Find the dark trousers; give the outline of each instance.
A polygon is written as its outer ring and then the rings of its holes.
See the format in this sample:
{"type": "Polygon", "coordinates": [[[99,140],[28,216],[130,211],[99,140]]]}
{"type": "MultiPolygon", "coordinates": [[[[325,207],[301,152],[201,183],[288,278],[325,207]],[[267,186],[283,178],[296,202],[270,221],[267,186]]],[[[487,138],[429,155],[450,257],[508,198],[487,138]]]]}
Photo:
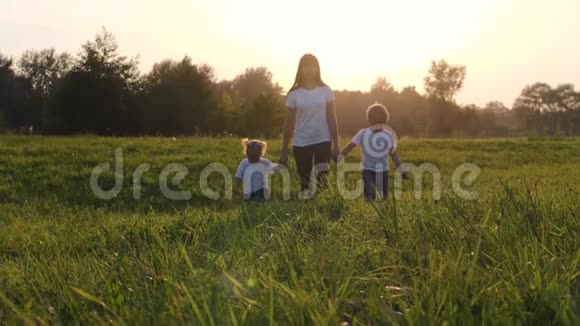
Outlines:
{"type": "Polygon", "coordinates": [[[369,170],[362,170],[363,185],[363,189],[365,200],[374,200],[377,191],[379,193],[383,199],[386,199],[388,194],[388,185],[389,171],[377,172],[369,170]]]}
{"type": "MultiPolygon", "coordinates": [[[[301,183],[301,189],[306,190],[310,188],[310,177],[313,166],[313,162],[316,164],[324,163],[329,164],[331,157],[331,142],[325,142],[301,147],[294,146],[293,151],[301,183]]],[[[321,188],[325,188],[327,185],[327,177],[328,171],[321,171],[317,173],[317,183],[321,188]]]]}
{"type": "Polygon", "coordinates": [[[248,198],[245,198],[245,201],[261,201],[265,200],[265,190],[263,189],[261,189],[254,192],[252,192],[248,198]]]}

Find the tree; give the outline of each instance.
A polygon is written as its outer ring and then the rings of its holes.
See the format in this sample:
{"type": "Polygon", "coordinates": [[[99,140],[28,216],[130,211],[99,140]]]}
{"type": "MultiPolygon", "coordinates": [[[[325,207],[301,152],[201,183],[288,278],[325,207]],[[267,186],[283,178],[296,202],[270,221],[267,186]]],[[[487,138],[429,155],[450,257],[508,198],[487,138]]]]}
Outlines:
{"type": "Polygon", "coordinates": [[[508,110],[509,110],[502,102],[498,101],[491,101],[487,103],[484,108],[485,109],[495,112],[504,112],[508,110]]]}
{"type": "Polygon", "coordinates": [[[15,108],[15,104],[14,91],[16,87],[16,79],[15,74],[12,68],[13,61],[9,58],[4,56],[0,52],[0,118],[2,121],[2,127],[6,127],[10,126],[9,117],[10,115],[14,114],[15,108]]]}
{"type": "Polygon", "coordinates": [[[558,114],[558,120],[566,135],[573,135],[575,131],[580,125],[580,92],[576,92],[573,84],[560,84],[554,90],[555,95],[559,107],[558,114]]]}
{"type": "Polygon", "coordinates": [[[454,97],[462,87],[466,76],[466,70],[465,66],[448,64],[445,60],[433,61],[432,60],[429,73],[424,79],[424,87],[428,100],[428,111],[429,113],[427,130],[430,136],[450,136],[461,133],[461,127],[462,112],[460,107],[455,104],[454,97]]]}
{"type": "Polygon", "coordinates": [[[464,135],[472,137],[480,136],[482,134],[484,127],[480,121],[480,113],[481,109],[476,105],[472,104],[466,106],[462,108],[461,114],[462,124],[459,126],[462,130],[464,135]]]}
{"type": "Polygon", "coordinates": [[[33,125],[41,126],[45,117],[48,113],[48,102],[50,93],[54,88],[58,81],[62,79],[72,68],[74,63],[73,57],[67,53],[58,54],[53,48],[38,51],[34,50],[27,50],[21,57],[18,63],[18,72],[31,83],[33,90],[32,106],[30,116],[33,125]]]}
{"type": "Polygon", "coordinates": [[[8,127],[8,123],[5,118],[4,115],[4,114],[1,110],[0,112],[0,129],[4,129],[4,128],[8,127]]]}
{"type": "Polygon", "coordinates": [[[375,97],[377,101],[383,101],[380,99],[387,97],[396,93],[396,91],[391,83],[387,80],[385,76],[379,76],[371,86],[371,91],[370,89],[371,96],[375,97]]]}
{"type": "Polygon", "coordinates": [[[233,81],[227,80],[222,80],[216,84],[216,89],[219,107],[218,111],[222,113],[220,123],[216,123],[220,128],[219,132],[229,134],[243,134],[243,129],[239,122],[243,120],[243,118],[241,110],[234,108],[233,95],[233,81]]]}
{"type": "Polygon", "coordinates": [[[194,65],[189,57],[185,56],[180,62],[165,60],[154,65],[151,72],[145,77],[143,105],[146,109],[143,118],[143,125],[145,132],[149,133],[167,135],[191,135],[197,132],[210,132],[220,130],[219,126],[211,125],[223,120],[215,111],[218,107],[215,89],[213,68],[207,65],[194,65]]]}
{"type": "MultiPolygon", "coordinates": [[[[8,70],[12,70],[13,61],[11,58],[4,56],[1,52],[0,55],[0,70],[4,72],[8,70]]],[[[13,74],[14,74],[13,70],[12,73],[13,74]]]]}
{"type": "Polygon", "coordinates": [[[248,109],[245,116],[247,129],[247,136],[256,137],[265,137],[267,138],[279,135],[282,129],[283,119],[283,106],[278,95],[271,93],[263,93],[256,98],[248,109]]]}
{"type": "Polygon", "coordinates": [[[113,35],[104,28],[96,35],[94,40],[84,44],[73,69],[64,77],[56,88],[49,101],[49,111],[48,124],[50,131],[60,133],[93,132],[102,135],[124,135],[132,133],[136,130],[133,98],[140,86],[137,58],[129,59],[118,54],[118,46],[113,35]]]}
{"type": "Polygon", "coordinates": [[[405,96],[416,97],[420,96],[420,95],[417,91],[415,86],[412,86],[411,85],[404,87],[401,91],[401,95],[405,96]]]}
{"type": "Polygon", "coordinates": [[[496,129],[496,113],[499,112],[489,108],[483,108],[479,113],[479,118],[478,118],[481,130],[483,130],[485,136],[500,136],[496,134],[497,130],[496,129]]]}
{"type": "Polygon", "coordinates": [[[21,75],[30,80],[35,91],[44,97],[48,95],[50,91],[57,81],[65,76],[72,68],[74,63],[73,58],[69,53],[57,53],[54,48],[49,48],[38,51],[34,50],[27,50],[21,57],[18,64],[18,70],[21,75]]]}
{"type": "Polygon", "coordinates": [[[265,94],[274,94],[281,95],[282,89],[278,84],[273,82],[273,74],[265,67],[261,66],[259,67],[252,67],[246,68],[245,72],[235,77],[232,82],[231,89],[233,92],[234,106],[242,107],[247,103],[252,103],[258,96],[265,94]]]}
{"type": "Polygon", "coordinates": [[[434,137],[448,137],[460,134],[462,122],[461,119],[461,109],[454,103],[438,98],[428,98],[428,105],[429,116],[428,121],[428,127],[427,127],[429,136],[434,137]]]}
{"type": "Polygon", "coordinates": [[[395,122],[397,120],[397,116],[401,116],[402,122],[400,125],[394,125],[397,129],[399,135],[426,136],[427,134],[427,128],[429,116],[428,115],[428,103],[427,99],[419,94],[414,86],[406,86],[401,91],[398,97],[398,104],[400,108],[393,118],[395,122]]]}
{"type": "Polygon", "coordinates": [[[549,84],[538,82],[534,84],[526,86],[522,91],[519,97],[515,101],[513,107],[518,117],[525,128],[534,128],[539,135],[543,135],[545,131],[547,123],[547,117],[549,113],[554,111],[554,107],[556,104],[554,93],[549,84]]]}
{"type": "Polygon", "coordinates": [[[232,105],[234,112],[234,116],[238,117],[243,116],[242,124],[238,123],[237,133],[244,135],[255,135],[261,133],[252,128],[256,112],[260,112],[268,117],[269,122],[266,121],[259,127],[264,130],[264,134],[271,134],[272,131],[280,128],[276,125],[280,119],[279,116],[283,115],[283,109],[276,103],[280,103],[282,99],[282,89],[278,84],[273,82],[273,75],[266,67],[251,67],[246,69],[244,73],[235,77],[229,90],[229,95],[232,101],[232,105]],[[272,105],[265,108],[265,103],[269,103],[272,105]],[[256,106],[260,106],[259,110],[256,106]]]}
{"type": "Polygon", "coordinates": [[[441,59],[439,62],[432,61],[429,71],[429,75],[424,78],[424,85],[425,91],[429,97],[431,97],[446,101],[453,101],[454,96],[461,90],[466,74],[466,70],[465,66],[459,65],[452,65],[441,59]]]}
{"type": "Polygon", "coordinates": [[[353,91],[343,90],[334,92],[337,118],[339,126],[340,135],[353,135],[362,128],[368,126],[366,119],[366,110],[368,106],[374,103],[374,101],[369,94],[369,92],[353,91]]]}
{"type": "Polygon", "coordinates": [[[0,54],[0,115],[2,120],[2,124],[6,127],[13,128],[24,126],[30,126],[35,125],[38,117],[33,113],[32,88],[30,83],[27,79],[17,75],[13,68],[13,60],[0,54]]]}
{"type": "Polygon", "coordinates": [[[118,44],[113,34],[104,28],[102,28],[93,41],[89,41],[84,44],[78,60],[77,70],[86,71],[90,72],[101,78],[114,78],[122,81],[123,87],[133,91],[137,89],[139,85],[138,57],[129,58],[118,53],[118,44]]]}

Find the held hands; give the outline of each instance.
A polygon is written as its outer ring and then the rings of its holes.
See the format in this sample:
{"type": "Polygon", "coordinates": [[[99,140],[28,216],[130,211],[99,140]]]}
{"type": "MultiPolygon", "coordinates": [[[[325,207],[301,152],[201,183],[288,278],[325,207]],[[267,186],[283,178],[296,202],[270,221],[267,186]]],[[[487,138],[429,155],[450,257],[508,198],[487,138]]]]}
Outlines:
{"type": "Polygon", "coordinates": [[[288,151],[286,150],[282,150],[278,162],[281,165],[288,167],[288,151]]]}
{"type": "Polygon", "coordinates": [[[338,145],[339,144],[337,144],[333,142],[331,156],[332,162],[333,160],[336,164],[338,162],[339,158],[341,155],[340,149],[338,145]]]}

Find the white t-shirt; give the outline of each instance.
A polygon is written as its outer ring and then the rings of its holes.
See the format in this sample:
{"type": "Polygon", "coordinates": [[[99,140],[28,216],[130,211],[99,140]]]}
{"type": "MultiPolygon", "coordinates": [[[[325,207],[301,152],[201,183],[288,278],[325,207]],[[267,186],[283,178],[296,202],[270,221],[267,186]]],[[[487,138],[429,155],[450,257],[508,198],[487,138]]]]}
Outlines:
{"type": "Polygon", "coordinates": [[[244,195],[248,196],[252,193],[262,189],[266,191],[269,187],[268,180],[268,175],[274,171],[275,166],[269,159],[262,158],[258,163],[250,163],[247,158],[241,162],[236,173],[236,178],[242,179],[243,185],[244,195]]]}
{"type": "Polygon", "coordinates": [[[326,105],[334,100],[334,95],[331,89],[327,86],[319,86],[313,89],[298,88],[288,93],[286,106],[297,111],[297,118],[294,133],[294,146],[301,147],[331,141],[326,115],[326,105]]]}
{"type": "Polygon", "coordinates": [[[396,151],[396,143],[391,134],[387,130],[382,130],[375,132],[369,128],[365,128],[360,130],[352,140],[353,143],[362,147],[362,158],[361,169],[379,172],[389,171],[388,160],[388,156],[396,151]]]}

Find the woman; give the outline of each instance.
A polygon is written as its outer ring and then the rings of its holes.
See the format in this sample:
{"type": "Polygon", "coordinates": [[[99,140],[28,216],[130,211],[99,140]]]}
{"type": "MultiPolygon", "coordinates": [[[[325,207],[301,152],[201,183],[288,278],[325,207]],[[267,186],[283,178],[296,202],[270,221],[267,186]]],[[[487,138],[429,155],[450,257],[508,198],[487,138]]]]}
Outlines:
{"type": "Polygon", "coordinates": [[[294,137],[293,152],[301,182],[302,191],[310,190],[310,177],[314,162],[318,182],[322,187],[326,187],[326,182],[330,159],[339,154],[338,131],[334,101],[334,95],[331,89],[322,81],[319,63],[316,57],[311,54],[306,54],[301,58],[294,83],[287,96],[287,105],[283,136],[283,143],[280,158],[280,164],[288,165],[288,145],[294,131],[294,137]]]}

